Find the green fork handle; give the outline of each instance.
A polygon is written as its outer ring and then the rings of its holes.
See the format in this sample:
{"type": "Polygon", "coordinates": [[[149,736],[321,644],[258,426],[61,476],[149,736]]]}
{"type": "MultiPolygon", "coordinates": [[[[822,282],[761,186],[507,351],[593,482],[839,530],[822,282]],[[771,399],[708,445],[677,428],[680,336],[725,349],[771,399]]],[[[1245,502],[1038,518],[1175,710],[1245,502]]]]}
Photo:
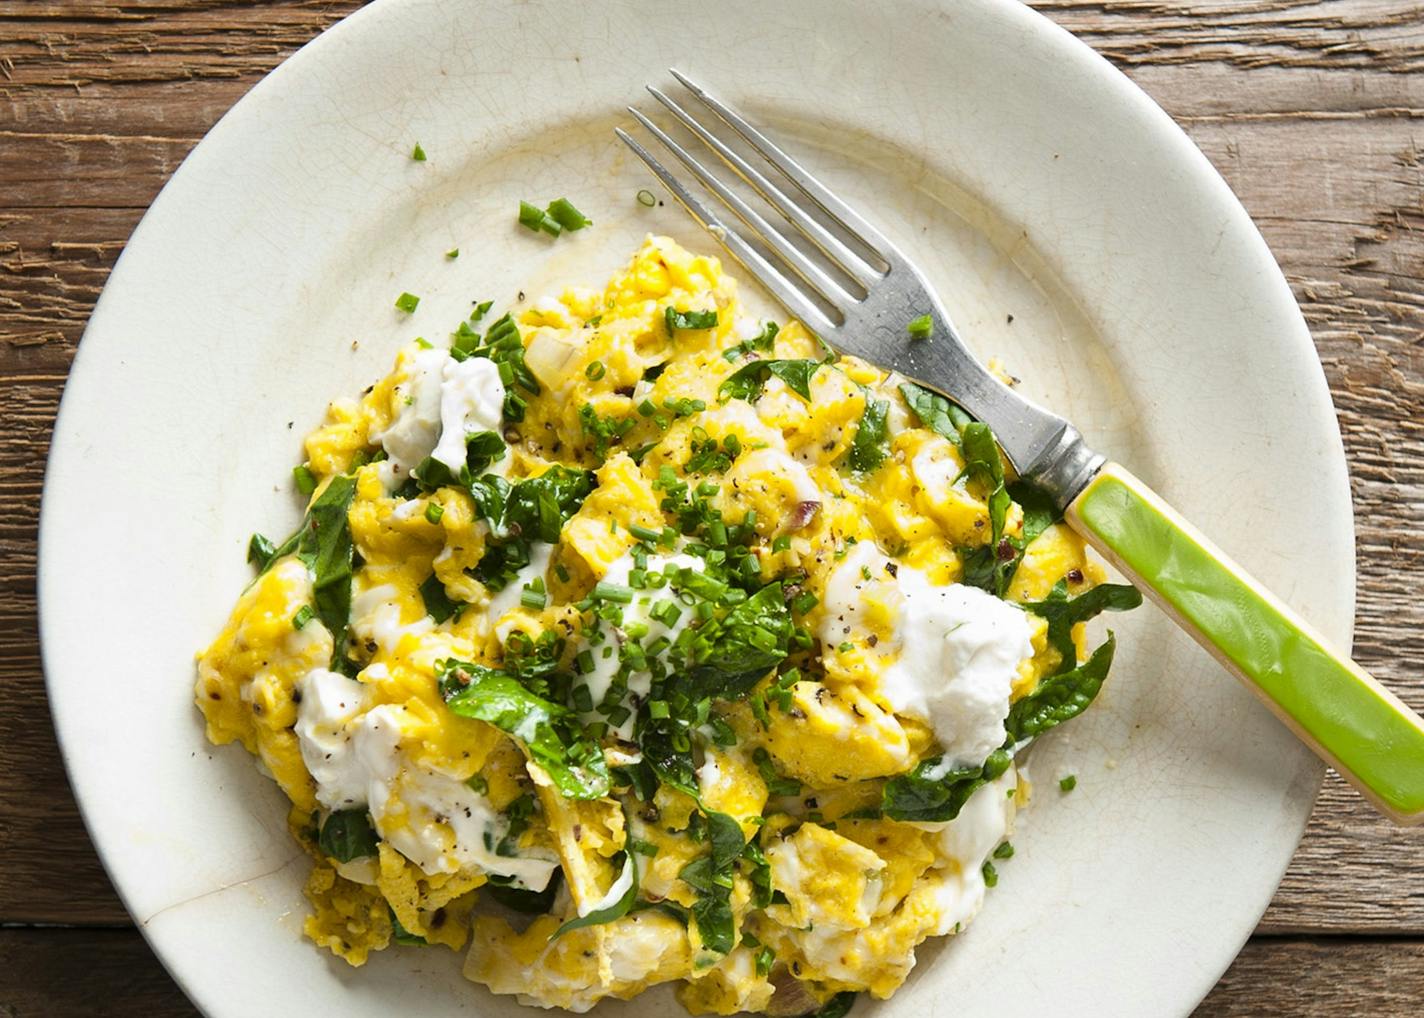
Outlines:
{"type": "Polygon", "coordinates": [[[1115,463],[1107,463],[1070,505],[1064,517],[1070,525],[1242,681],[1300,738],[1393,821],[1409,826],[1424,821],[1424,719],[1327,641],[1198,532],[1140,480],[1115,463]]]}

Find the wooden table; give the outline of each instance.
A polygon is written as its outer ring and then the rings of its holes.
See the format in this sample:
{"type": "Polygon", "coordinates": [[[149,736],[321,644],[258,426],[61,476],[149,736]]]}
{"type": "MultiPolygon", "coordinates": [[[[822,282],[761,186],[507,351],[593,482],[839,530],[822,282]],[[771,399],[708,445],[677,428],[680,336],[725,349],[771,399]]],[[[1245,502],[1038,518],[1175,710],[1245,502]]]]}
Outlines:
{"type": "MultiPolygon", "coordinates": [[[[98,863],[68,792],[47,712],[38,657],[35,614],[35,533],[48,440],[65,376],[90,309],[129,233],[171,172],[221,113],[291,51],[359,5],[348,0],[259,3],[178,0],[38,2],[0,1],[0,649],[0,1018],[102,1014],[159,1018],[194,1014],[132,927],[98,863]]],[[[1334,395],[1351,467],[1358,537],[1359,595],[1355,650],[1360,661],[1420,709],[1424,703],[1424,361],[1424,5],[1388,0],[1217,0],[1213,2],[1041,0],[1034,5],[1087,41],[1132,77],[1184,126],[1241,197],[1285,270],[1309,321],[1334,395]]],[[[1260,927],[1198,1015],[1405,1015],[1424,1007],[1424,830],[1398,831],[1376,818],[1333,774],[1327,781],[1299,851],[1260,927]]]]}

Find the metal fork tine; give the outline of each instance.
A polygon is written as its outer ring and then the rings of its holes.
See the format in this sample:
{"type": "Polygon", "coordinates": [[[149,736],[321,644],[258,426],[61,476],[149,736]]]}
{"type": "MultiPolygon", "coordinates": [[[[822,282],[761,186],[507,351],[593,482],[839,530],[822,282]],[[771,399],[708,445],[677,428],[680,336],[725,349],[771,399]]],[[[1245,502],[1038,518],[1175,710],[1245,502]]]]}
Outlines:
{"type": "Polygon", "coordinates": [[[621,128],[615,128],[615,133],[648,167],[679,203],[750,272],[795,316],[823,337],[829,332],[840,324],[829,317],[795,285],[749,244],[737,231],[726,224],[689,191],[648,151],[621,128]]]}
{"type": "Polygon", "coordinates": [[[788,180],[887,266],[889,261],[884,252],[894,249],[883,236],[768,138],[732,109],[675,69],[669,72],[700,101],[751,145],[788,180]]]}
{"type": "Polygon", "coordinates": [[[652,85],[646,89],[685,126],[696,135],[751,186],[775,209],[798,229],[844,272],[866,288],[882,275],[877,267],[855,252],[811,216],[764,175],[684,109],[681,105],[652,85]]]}
{"type": "Polygon", "coordinates": [[[859,300],[862,294],[852,292],[837,282],[792,244],[762,216],[712,174],[682,146],[637,109],[629,107],[629,111],[649,133],[674,155],[714,194],[749,226],[756,235],[776,252],[786,265],[794,271],[828,304],[834,306],[838,304],[837,298],[859,300]]]}

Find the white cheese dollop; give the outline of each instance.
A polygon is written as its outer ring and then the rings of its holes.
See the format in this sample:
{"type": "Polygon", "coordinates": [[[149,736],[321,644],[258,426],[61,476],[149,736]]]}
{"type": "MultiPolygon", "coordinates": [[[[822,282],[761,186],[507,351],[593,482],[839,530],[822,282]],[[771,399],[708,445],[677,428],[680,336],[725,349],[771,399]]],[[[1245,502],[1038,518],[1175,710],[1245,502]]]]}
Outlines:
{"type": "Polygon", "coordinates": [[[1000,778],[978,789],[963,806],[956,819],[943,825],[915,825],[930,828],[941,827],[935,850],[938,858],[936,868],[942,871],[944,878],[937,889],[938,923],[933,935],[942,936],[966,925],[982,906],[986,893],[983,865],[995,849],[1011,832],[1015,809],[1014,791],[1018,782],[1016,771],[1011,766],[1000,778]]]}
{"type": "Polygon", "coordinates": [[[419,350],[413,355],[407,377],[395,386],[395,398],[398,408],[395,418],[386,429],[371,438],[380,442],[388,457],[390,479],[397,487],[410,477],[410,473],[435,447],[441,428],[442,383],[446,364],[452,360],[445,349],[430,348],[419,350]]]}
{"type": "Polygon", "coordinates": [[[456,777],[412,762],[402,751],[402,707],[387,704],[370,708],[372,693],[367,685],[325,669],[314,669],[300,681],[301,701],[296,729],[302,759],[317,784],[317,801],[328,810],[367,808],[379,835],[428,874],[450,873],[471,867],[513,878],[533,890],[543,890],[559,862],[539,854],[500,856],[492,848],[507,832],[507,823],[485,798],[456,777]]]}
{"type": "Polygon", "coordinates": [[[956,584],[936,586],[920,571],[902,564],[896,566],[868,541],[853,546],[829,579],[826,588],[826,610],[820,633],[824,645],[834,647],[861,622],[865,596],[875,597],[894,610],[895,632],[889,647],[881,640],[879,651],[896,657],[880,674],[881,693],[896,713],[925,720],[933,729],[949,767],[977,765],[1005,741],[1010,692],[1021,661],[1033,654],[1030,625],[1022,610],[979,589],[956,584]]]}
{"type": "MultiPolygon", "coordinates": [[[[496,363],[485,357],[471,357],[461,361],[449,358],[443,367],[443,382],[440,393],[440,438],[430,455],[447,466],[453,472],[458,472],[466,461],[466,437],[470,434],[485,431],[502,432],[502,409],[505,393],[496,363]]],[[[492,465],[491,470],[501,472],[508,469],[509,458],[507,454],[492,465]]]]}

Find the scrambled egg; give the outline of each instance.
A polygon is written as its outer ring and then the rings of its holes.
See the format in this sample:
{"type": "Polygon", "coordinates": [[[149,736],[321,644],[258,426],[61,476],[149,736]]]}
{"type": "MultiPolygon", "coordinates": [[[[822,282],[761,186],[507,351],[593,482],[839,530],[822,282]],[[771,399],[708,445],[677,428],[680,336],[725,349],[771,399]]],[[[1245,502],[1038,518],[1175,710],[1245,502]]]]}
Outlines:
{"type": "Polygon", "coordinates": [[[1098,665],[1068,604],[1103,579],[1073,532],[1006,500],[1014,479],[877,367],[828,354],[802,326],[751,321],[717,260],[652,237],[603,291],[575,287],[492,322],[484,305],[444,345],[417,341],[360,400],[338,400],[306,443],[307,520],[288,543],[252,542],[259,573],[198,663],[197,701],[214,744],[241,742],[291,799],[291,831],[313,856],[306,935],[355,966],[392,944],[462,950],[468,979],[531,1004],[579,1011],[668,982],[691,1013],[809,1013],[845,992],[887,997],[906,979],[924,938],[961,931],[985,898],[987,866],[1029,793],[1012,766],[1017,705],[1051,683],[1090,682],[1098,665]]]}

